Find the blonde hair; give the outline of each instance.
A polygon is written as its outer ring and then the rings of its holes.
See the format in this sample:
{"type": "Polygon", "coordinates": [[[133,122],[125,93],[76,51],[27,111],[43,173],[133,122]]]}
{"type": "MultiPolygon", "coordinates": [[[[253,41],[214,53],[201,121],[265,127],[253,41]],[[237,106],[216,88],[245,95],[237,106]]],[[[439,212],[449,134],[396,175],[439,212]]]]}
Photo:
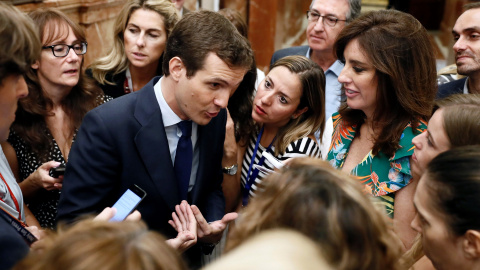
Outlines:
{"type": "Polygon", "coordinates": [[[149,270],[159,269],[182,270],[186,268],[178,253],[165,243],[165,238],[156,232],[148,230],[144,222],[115,222],[84,220],[67,229],[61,227],[57,234],[53,234],[38,243],[37,250],[32,252],[13,269],[17,270],[24,269],[38,270],[42,269],[57,270],[84,270],[91,269],[114,270],[119,269],[132,270],[136,269],[149,270]]]}
{"type": "Polygon", "coordinates": [[[277,61],[271,66],[270,70],[281,66],[287,68],[289,71],[298,76],[301,86],[300,90],[302,93],[301,99],[297,109],[309,108],[305,112],[298,117],[290,120],[287,124],[279,129],[274,145],[276,155],[285,152],[290,143],[298,139],[312,135],[318,130],[320,130],[320,138],[322,138],[325,122],[325,78],[323,70],[315,63],[311,60],[303,56],[296,55],[284,57],[277,61]]]}
{"type": "Polygon", "coordinates": [[[228,270],[261,269],[289,270],[291,269],[314,270],[323,269],[321,270],[335,269],[327,264],[318,245],[308,237],[298,232],[287,229],[274,229],[260,232],[259,234],[246,240],[238,247],[206,267],[202,270],[217,270],[230,269],[228,270]]]}
{"type": "Polygon", "coordinates": [[[264,191],[255,196],[241,214],[235,226],[227,243],[227,251],[239,246],[245,240],[265,230],[276,228],[289,228],[299,231],[313,240],[318,244],[326,261],[336,269],[397,269],[400,247],[397,239],[387,224],[386,217],[375,208],[371,198],[364,194],[358,182],[341,172],[336,170],[322,160],[310,158],[296,158],[284,169],[279,173],[271,174],[265,181],[266,185],[264,191]]]}
{"type": "MultiPolygon", "coordinates": [[[[107,55],[99,59],[90,65],[93,77],[99,84],[115,84],[106,79],[107,74],[111,73],[116,74],[123,72],[127,69],[129,62],[126,56],[124,44],[124,33],[129,20],[134,11],[141,9],[150,10],[156,12],[163,17],[164,24],[167,38],[168,38],[174,26],[179,19],[178,11],[170,0],[135,0],[131,1],[128,1],[119,14],[115,23],[115,27],[113,33],[114,37],[113,38],[114,42],[107,55]]],[[[162,56],[159,60],[158,67],[161,71],[162,61],[162,56]]]]}

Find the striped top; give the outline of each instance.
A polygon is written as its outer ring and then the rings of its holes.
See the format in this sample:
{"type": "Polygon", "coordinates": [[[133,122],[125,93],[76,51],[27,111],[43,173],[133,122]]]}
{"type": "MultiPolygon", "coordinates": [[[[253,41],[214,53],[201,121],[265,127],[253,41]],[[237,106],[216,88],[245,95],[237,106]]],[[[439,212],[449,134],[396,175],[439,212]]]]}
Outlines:
{"type": "MultiPolygon", "coordinates": [[[[307,157],[307,156],[320,158],[321,156],[320,149],[314,140],[308,137],[303,137],[289,144],[284,154],[282,154],[275,156],[279,161],[284,161],[290,158],[299,157],[307,157]]],[[[248,172],[255,146],[258,133],[251,136],[250,142],[246,150],[242,165],[241,176],[242,192],[245,187],[248,172]]],[[[250,197],[253,197],[261,188],[262,179],[266,177],[266,174],[259,172],[249,192],[250,197]]],[[[266,148],[259,144],[257,152],[255,157],[254,164],[258,164],[259,160],[261,159],[266,148]]],[[[265,159],[262,166],[272,170],[274,170],[274,166],[266,159],[265,159]]],[[[274,149],[273,145],[269,151],[274,156],[274,149]]],[[[252,166],[252,174],[254,170],[252,166]]]]}

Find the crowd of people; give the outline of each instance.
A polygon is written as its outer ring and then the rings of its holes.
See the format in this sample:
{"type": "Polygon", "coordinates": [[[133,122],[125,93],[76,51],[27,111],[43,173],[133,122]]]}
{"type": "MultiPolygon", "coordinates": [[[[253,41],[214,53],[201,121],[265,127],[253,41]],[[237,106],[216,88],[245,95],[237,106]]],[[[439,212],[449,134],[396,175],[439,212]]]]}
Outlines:
{"type": "Polygon", "coordinates": [[[267,74],[257,69],[243,18],[235,9],[188,11],[179,0],[129,0],[120,12],[111,32],[113,43],[107,54],[86,67],[83,62],[89,43],[80,25],[55,8],[38,9],[25,15],[9,4],[0,2],[0,230],[0,269],[258,269],[476,269],[480,263],[480,224],[476,218],[480,204],[480,30],[480,3],[468,4],[453,28],[457,72],[465,78],[437,86],[435,58],[427,31],[415,17],[395,9],[360,13],[361,0],[313,0],[306,15],[308,45],[275,51],[267,74]],[[133,185],[146,193],[123,222],[110,221],[119,209],[111,207],[133,185]],[[66,173],[55,173],[64,165],[66,173]]]}

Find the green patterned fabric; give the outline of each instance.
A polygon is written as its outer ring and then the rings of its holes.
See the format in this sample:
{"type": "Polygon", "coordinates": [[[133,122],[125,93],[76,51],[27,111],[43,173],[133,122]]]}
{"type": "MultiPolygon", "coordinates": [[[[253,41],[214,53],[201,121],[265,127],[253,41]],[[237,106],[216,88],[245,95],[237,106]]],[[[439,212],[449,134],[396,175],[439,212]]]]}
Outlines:
{"type": "MultiPolygon", "coordinates": [[[[366,193],[379,198],[378,202],[385,207],[387,215],[393,219],[395,192],[409,184],[412,178],[410,168],[410,157],[413,153],[414,147],[411,140],[417,135],[426,130],[427,126],[426,121],[419,121],[420,125],[413,129],[410,123],[406,126],[402,134],[399,142],[400,148],[395,152],[393,157],[387,157],[381,150],[376,156],[370,151],[356,167],[351,171],[351,175],[355,176],[363,185],[366,193]]],[[[356,125],[347,125],[343,122],[339,113],[335,113],[332,117],[334,131],[332,137],[332,141],[327,158],[331,165],[336,168],[341,169],[348,154],[349,149],[357,129],[356,125]]]]}

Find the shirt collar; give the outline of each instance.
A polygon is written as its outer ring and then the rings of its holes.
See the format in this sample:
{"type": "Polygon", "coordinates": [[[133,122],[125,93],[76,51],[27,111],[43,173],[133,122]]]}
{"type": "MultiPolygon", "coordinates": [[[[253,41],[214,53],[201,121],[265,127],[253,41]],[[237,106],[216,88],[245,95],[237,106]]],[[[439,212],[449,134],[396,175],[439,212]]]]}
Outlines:
{"type": "MultiPolygon", "coordinates": [[[[344,64],[338,60],[337,60],[324,72],[326,73],[330,71],[334,73],[337,77],[339,76],[344,66],[344,64]]],[[[309,59],[312,59],[310,58],[311,52],[311,48],[309,47],[305,56],[309,59]]]]}
{"type": "Polygon", "coordinates": [[[163,95],[163,93],[161,87],[161,83],[164,78],[162,76],[154,86],[154,90],[157,100],[159,104],[162,115],[162,119],[165,127],[173,126],[182,121],[182,120],[179,116],[175,114],[166,101],[163,95]]]}

